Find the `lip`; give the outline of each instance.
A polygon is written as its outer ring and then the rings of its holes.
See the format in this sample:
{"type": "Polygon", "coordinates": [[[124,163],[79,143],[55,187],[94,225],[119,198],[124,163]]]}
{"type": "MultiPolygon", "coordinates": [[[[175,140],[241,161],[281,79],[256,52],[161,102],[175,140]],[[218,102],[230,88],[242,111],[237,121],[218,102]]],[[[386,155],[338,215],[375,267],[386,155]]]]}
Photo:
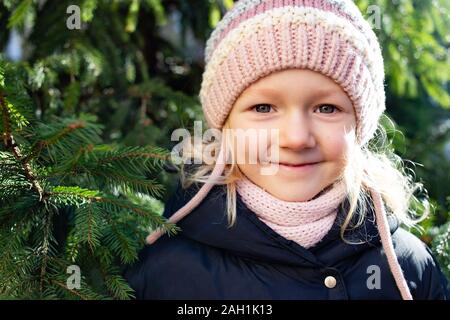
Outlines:
{"type": "Polygon", "coordinates": [[[317,162],[313,163],[309,163],[298,165],[294,165],[283,163],[271,163],[274,164],[278,164],[280,169],[287,172],[294,173],[302,173],[310,171],[317,167],[320,163],[321,162],[317,162]]]}
{"type": "Polygon", "coordinates": [[[280,162],[279,164],[281,165],[293,167],[299,167],[308,165],[312,165],[318,163],[318,162],[305,163],[301,164],[296,164],[286,163],[280,162]]]}

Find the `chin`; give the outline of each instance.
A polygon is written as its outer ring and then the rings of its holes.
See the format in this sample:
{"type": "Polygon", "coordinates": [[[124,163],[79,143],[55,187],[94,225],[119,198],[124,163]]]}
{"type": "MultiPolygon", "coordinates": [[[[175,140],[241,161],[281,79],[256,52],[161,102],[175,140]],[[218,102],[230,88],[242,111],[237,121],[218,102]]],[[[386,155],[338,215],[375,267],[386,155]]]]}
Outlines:
{"type": "Polygon", "coordinates": [[[303,195],[295,194],[289,195],[291,194],[285,195],[287,194],[278,194],[280,195],[275,195],[275,197],[281,200],[288,202],[305,202],[311,200],[314,196],[315,195],[309,196],[311,195],[303,195]]]}
{"type": "Polygon", "coordinates": [[[268,183],[268,187],[273,190],[276,197],[282,200],[292,202],[302,202],[311,200],[330,184],[332,183],[321,184],[313,183],[304,182],[306,183],[299,183],[299,181],[283,179],[277,179],[277,181],[272,183],[268,183]]]}

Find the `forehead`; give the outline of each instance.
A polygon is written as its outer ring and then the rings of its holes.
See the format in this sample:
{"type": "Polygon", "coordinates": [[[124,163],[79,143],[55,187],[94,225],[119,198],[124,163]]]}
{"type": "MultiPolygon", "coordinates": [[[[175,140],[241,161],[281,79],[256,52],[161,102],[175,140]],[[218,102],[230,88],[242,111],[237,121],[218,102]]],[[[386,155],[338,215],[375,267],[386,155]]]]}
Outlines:
{"type": "Polygon", "coordinates": [[[345,93],[341,87],[332,79],[320,73],[311,70],[303,69],[289,69],[272,73],[258,80],[250,85],[243,93],[257,91],[263,93],[271,94],[278,93],[280,90],[285,91],[297,91],[300,89],[305,89],[301,91],[312,91],[323,94],[331,92],[336,92],[345,93]]]}
{"type": "Polygon", "coordinates": [[[291,97],[295,99],[301,98],[306,100],[318,98],[333,97],[344,99],[348,103],[352,103],[344,90],[332,79],[320,73],[305,69],[289,69],[276,72],[262,78],[253,83],[242,92],[239,99],[266,97],[268,98],[291,97]]]}

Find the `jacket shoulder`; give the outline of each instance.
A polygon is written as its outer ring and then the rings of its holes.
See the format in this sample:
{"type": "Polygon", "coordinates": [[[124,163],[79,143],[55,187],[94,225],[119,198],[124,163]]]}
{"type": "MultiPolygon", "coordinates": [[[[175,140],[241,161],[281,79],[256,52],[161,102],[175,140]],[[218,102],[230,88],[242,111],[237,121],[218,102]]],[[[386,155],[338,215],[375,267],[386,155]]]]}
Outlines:
{"type": "Polygon", "coordinates": [[[209,266],[208,255],[205,246],[180,234],[170,236],[164,235],[157,241],[151,245],[147,245],[139,252],[137,261],[126,269],[123,276],[134,291],[137,299],[164,299],[168,297],[173,298],[186,298],[193,294],[195,287],[199,287],[203,286],[204,278],[198,276],[209,266]],[[187,279],[190,284],[182,285],[187,279]]]}
{"type": "Polygon", "coordinates": [[[449,300],[450,298],[448,283],[438,263],[429,247],[417,237],[403,228],[398,228],[392,236],[393,243],[398,260],[402,268],[414,299],[422,299],[433,300],[438,299],[449,300]]]}

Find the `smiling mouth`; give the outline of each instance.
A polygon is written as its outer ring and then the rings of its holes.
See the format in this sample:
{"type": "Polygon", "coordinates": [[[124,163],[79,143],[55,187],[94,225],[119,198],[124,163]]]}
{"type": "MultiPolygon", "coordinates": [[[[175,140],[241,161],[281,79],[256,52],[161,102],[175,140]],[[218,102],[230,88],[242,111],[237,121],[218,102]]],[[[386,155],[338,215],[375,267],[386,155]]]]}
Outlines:
{"type": "Polygon", "coordinates": [[[276,172],[270,171],[270,173],[265,172],[264,175],[274,175],[279,174],[289,179],[290,178],[296,179],[298,178],[305,177],[310,174],[319,170],[321,162],[307,163],[295,165],[296,164],[291,164],[276,162],[268,162],[269,168],[275,168],[276,172]]]}
{"type": "Polygon", "coordinates": [[[314,165],[319,163],[320,162],[315,162],[300,164],[293,164],[278,162],[280,163],[271,162],[271,164],[277,164],[281,166],[295,168],[304,167],[314,165]]]}
{"type": "Polygon", "coordinates": [[[313,163],[309,163],[301,164],[294,164],[278,163],[281,165],[289,167],[303,167],[305,166],[317,164],[317,162],[313,163]]]}

